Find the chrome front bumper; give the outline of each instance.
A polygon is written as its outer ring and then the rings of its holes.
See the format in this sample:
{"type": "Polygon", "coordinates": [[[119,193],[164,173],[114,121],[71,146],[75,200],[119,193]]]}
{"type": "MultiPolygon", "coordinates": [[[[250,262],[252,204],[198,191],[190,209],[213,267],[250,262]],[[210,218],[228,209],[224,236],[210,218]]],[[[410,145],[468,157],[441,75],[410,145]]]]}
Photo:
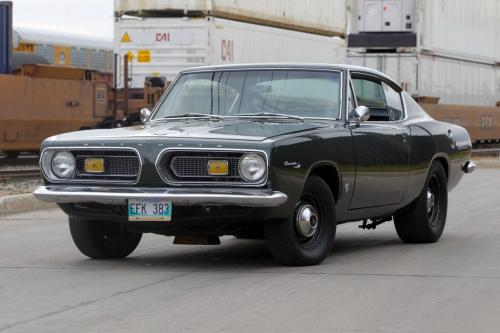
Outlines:
{"type": "Polygon", "coordinates": [[[113,188],[105,187],[71,186],[53,185],[55,186],[41,186],[33,192],[34,196],[42,201],[61,203],[72,203],[93,202],[107,204],[126,204],[128,199],[163,199],[171,201],[175,204],[182,205],[227,205],[260,207],[273,207],[278,206],[286,202],[288,198],[285,193],[263,189],[242,189],[200,188],[129,188],[119,187],[113,188]]]}

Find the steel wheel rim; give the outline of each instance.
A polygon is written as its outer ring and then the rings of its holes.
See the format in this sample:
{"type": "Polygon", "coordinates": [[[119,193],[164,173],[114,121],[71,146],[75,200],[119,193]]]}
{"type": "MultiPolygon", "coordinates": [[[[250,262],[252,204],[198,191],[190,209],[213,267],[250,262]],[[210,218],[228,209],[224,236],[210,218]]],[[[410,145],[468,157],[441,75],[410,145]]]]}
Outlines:
{"type": "Polygon", "coordinates": [[[302,199],[297,206],[294,217],[294,229],[296,238],[299,243],[306,248],[310,248],[314,247],[318,244],[322,228],[322,216],[316,199],[312,196],[306,194],[302,199]],[[309,217],[310,219],[301,223],[300,218],[303,217],[309,217]],[[309,222],[310,229],[307,233],[307,228],[308,226],[306,222],[309,222]],[[306,228],[301,230],[301,226],[306,228]]]}
{"type": "Polygon", "coordinates": [[[441,213],[441,194],[440,196],[441,186],[437,177],[434,173],[429,180],[426,196],[426,208],[427,218],[429,222],[432,226],[436,226],[439,222],[441,213]]]}

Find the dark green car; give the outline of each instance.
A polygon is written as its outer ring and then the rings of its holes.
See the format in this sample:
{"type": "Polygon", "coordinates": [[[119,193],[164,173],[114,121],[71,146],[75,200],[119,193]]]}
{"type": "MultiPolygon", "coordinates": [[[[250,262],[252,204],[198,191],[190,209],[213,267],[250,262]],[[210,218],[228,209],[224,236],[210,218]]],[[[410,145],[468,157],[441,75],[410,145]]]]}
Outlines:
{"type": "Polygon", "coordinates": [[[362,228],[375,228],[378,224],[393,219],[398,234],[404,242],[433,242],[438,240],[444,229],[447,210],[447,194],[459,181],[463,174],[474,170],[474,164],[470,162],[471,142],[465,128],[431,119],[398,84],[383,74],[365,68],[336,65],[274,65],[207,66],[182,72],[152,112],[143,109],[144,125],[120,129],[73,132],[52,137],[44,141],[40,161],[45,183],[33,193],[41,200],[56,202],[69,216],[69,225],[74,242],[84,255],[98,259],[126,257],[134,250],[145,232],[176,236],[175,243],[219,244],[219,236],[265,237],[270,251],[279,262],[291,265],[316,265],[328,256],[333,246],[337,224],[352,221],[362,221],[362,228]]]}

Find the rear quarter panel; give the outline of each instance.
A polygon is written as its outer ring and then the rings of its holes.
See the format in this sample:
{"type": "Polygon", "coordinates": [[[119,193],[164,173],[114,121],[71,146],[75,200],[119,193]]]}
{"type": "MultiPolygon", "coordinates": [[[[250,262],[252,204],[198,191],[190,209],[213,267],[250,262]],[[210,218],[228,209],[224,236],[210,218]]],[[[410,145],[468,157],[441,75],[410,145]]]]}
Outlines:
{"type": "Polygon", "coordinates": [[[423,189],[427,175],[430,166],[435,160],[439,160],[443,162],[448,178],[448,190],[452,190],[458,183],[463,175],[462,166],[470,157],[472,145],[469,135],[465,129],[456,125],[437,121],[429,119],[424,121],[408,124],[411,132],[410,151],[410,174],[408,182],[407,192],[404,199],[404,205],[408,204],[418,196],[423,189]],[[455,140],[450,139],[449,133],[451,133],[455,140]]]}

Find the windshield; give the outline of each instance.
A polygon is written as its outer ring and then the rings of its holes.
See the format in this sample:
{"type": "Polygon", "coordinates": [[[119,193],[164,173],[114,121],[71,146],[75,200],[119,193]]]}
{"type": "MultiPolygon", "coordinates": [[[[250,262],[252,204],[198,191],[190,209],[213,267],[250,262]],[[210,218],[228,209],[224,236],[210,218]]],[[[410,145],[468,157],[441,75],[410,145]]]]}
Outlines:
{"type": "Polygon", "coordinates": [[[204,115],[231,116],[271,115],[276,114],[304,117],[325,118],[340,118],[340,88],[341,76],[340,72],[291,70],[250,70],[248,71],[221,71],[185,74],[178,79],[152,117],[152,120],[191,114],[200,116],[204,115]]]}

